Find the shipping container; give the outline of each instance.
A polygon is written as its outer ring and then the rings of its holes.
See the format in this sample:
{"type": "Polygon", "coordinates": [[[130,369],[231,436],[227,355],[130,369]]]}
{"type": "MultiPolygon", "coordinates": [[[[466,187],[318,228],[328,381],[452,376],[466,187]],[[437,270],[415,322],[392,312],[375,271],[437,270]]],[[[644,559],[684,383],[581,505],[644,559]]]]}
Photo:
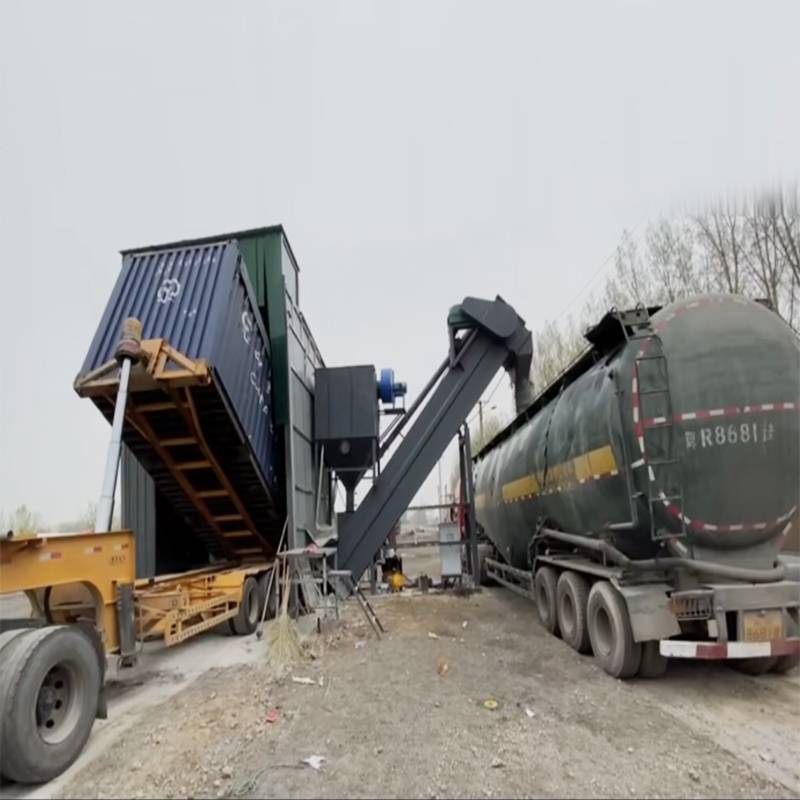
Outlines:
{"type": "MultiPolygon", "coordinates": [[[[165,340],[180,355],[206,366],[211,380],[194,388],[182,400],[158,387],[148,392],[134,382],[124,440],[138,461],[154,481],[160,495],[142,493],[134,471],[126,470],[125,479],[132,482],[125,494],[140,494],[149,507],[134,514],[125,498],[128,513],[144,521],[150,518],[159,495],[166,499],[170,511],[178,515],[172,527],[187,527],[213,558],[266,555],[277,543],[283,517],[281,449],[276,446],[276,429],[273,417],[270,343],[237,242],[229,239],[205,243],[186,243],[124,252],[121,272],[75,385],[84,394],[85,380],[113,359],[124,319],[133,316],[142,322],[144,340],[165,340]],[[191,404],[199,432],[186,429],[185,405],[191,404]],[[161,413],[149,413],[137,423],[132,415],[149,408],[161,413]],[[201,467],[211,459],[217,470],[201,467]]],[[[110,420],[113,413],[113,395],[93,394],[94,401],[110,420]]],[[[191,561],[206,561],[203,550],[191,561]]],[[[170,532],[170,543],[172,547],[179,534],[170,532]]],[[[147,524],[141,534],[149,535],[147,524]]]]}
{"type": "MultiPolygon", "coordinates": [[[[258,518],[265,517],[270,539],[275,540],[284,521],[288,521],[288,541],[293,548],[330,536],[324,513],[318,520],[315,496],[319,466],[313,443],[314,370],[325,365],[299,304],[299,267],[282,225],[259,228],[124,250],[122,272],[81,375],[110,359],[120,333],[117,324],[135,308],[144,309],[144,336],[163,335],[189,355],[207,353],[221,387],[234,371],[220,359],[215,330],[228,335],[220,313],[233,289],[230,274],[233,261],[239,262],[233,273],[248,298],[252,317],[239,317],[241,336],[251,330],[265,345],[263,383],[258,384],[268,404],[270,426],[268,431],[248,427],[254,453],[267,462],[267,474],[255,475],[242,458],[228,458],[234,476],[252,502],[269,497],[268,505],[261,501],[258,518]],[[188,279],[193,284],[195,303],[186,297],[188,279]],[[129,275],[132,265],[148,274],[129,275]],[[199,259],[199,271],[190,272],[199,259]]],[[[122,510],[125,524],[132,528],[143,556],[138,565],[139,578],[188,569],[225,555],[210,527],[158,457],[136,434],[126,429],[126,447],[121,478],[122,510]]],[[[224,390],[225,404],[221,405],[220,392],[215,392],[202,410],[209,433],[229,431],[232,419],[238,419],[242,395],[234,390],[239,386],[233,379],[234,391],[224,390]]],[[[93,398],[109,419],[114,405],[106,398],[93,398]]],[[[218,433],[218,447],[239,436],[218,433]]],[[[245,402],[243,420],[252,422],[245,402]]],[[[251,550],[253,541],[240,542],[251,550]]],[[[241,364],[239,351],[233,361],[241,364]]]]}

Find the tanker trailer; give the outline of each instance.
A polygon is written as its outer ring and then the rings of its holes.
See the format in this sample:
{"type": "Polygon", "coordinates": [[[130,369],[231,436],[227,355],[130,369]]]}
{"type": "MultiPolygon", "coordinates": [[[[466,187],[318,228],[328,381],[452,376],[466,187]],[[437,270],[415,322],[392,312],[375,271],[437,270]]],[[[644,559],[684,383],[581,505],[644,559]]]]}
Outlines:
{"type": "Polygon", "coordinates": [[[489,577],[533,596],[542,625],[580,652],[592,652],[604,669],[614,677],[655,677],[665,670],[668,657],[727,659],[749,674],[787,670],[798,663],[800,583],[787,579],[778,554],[795,518],[800,492],[800,347],[790,328],[766,305],[737,296],[714,294],[679,301],[665,307],[611,312],[585,334],[590,348],[475,456],[475,516],[495,551],[485,564],[489,577]]]}

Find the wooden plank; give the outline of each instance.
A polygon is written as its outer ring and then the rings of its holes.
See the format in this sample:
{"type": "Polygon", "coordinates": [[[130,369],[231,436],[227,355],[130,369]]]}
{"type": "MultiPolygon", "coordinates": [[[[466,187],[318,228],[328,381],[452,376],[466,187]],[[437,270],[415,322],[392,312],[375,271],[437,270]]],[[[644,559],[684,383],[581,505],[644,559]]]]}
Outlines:
{"type": "Polygon", "coordinates": [[[218,515],[213,517],[217,522],[221,522],[238,521],[243,519],[242,514],[227,514],[223,515],[218,515]]]}
{"type": "Polygon", "coordinates": [[[191,436],[179,437],[160,440],[160,444],[165,447],[181,446],[186,445],[193,445],[197,443],[195,438],[191,436]]]}
{"type": "Polygon", "coordinates": [[[227,490],[223,489],[217,490],[209,490],[197,491],[196,496],[203,499],[225,497],[229,496],[227,490]]]}
{"type": "Polygon", "coordinates": [[[202,469],[207,469],[211,467],[210,461],[205,460],[194,461],[175,464],[175,468],[182,471],[202,469]]]}

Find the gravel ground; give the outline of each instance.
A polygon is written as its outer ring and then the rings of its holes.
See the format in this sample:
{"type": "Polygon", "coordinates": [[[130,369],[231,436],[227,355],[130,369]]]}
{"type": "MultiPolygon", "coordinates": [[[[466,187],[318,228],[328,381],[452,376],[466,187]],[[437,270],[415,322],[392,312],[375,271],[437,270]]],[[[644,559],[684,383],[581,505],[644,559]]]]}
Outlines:
{"type": "Polygon", "coordinates": [[[143,709],[121,737],[85,763],[55,797],[346,797],[544,796],[549,797],[791,797],[800,794],[800,737],[796,734],[800,678],[796,675],[747,677],[719,664],[679,664],[658,681],[617,682],[536,625],[531,603],[499,588],[463,597],[439,594],[380,597],[375,604],[389,634],[379,642],[371,635],[357,607],[348,602],[342,623],[330,634],[310,640],[312,655],[280,677],[264,660],[251,665],[210,670],[165,702],[143,709]],[[318,770],[301,760],[320,755],[325,761],[318,770]],[[292,677],[312,680],[312,685],[293,682],[292,677]]]}

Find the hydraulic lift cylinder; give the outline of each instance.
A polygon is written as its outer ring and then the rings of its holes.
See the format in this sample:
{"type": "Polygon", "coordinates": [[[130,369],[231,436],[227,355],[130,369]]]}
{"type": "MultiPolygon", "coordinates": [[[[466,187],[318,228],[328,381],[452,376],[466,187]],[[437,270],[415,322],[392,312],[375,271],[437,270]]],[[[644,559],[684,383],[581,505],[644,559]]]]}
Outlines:
{"type": "Polygon", "coordinates": [[[142,323],[135,319],[129,317],[123,325],[123,333],[115,355],[120,365],[119,385],[116,398],[110,442],[108,448],[101,495],[98,503],[95,526],[95,532],[108,532],[111,528],[115,492],[121,454],[122,436],[126,410],[131,369],[132,365],[140,356],[140,345],[142,333],[142,323]]]}

